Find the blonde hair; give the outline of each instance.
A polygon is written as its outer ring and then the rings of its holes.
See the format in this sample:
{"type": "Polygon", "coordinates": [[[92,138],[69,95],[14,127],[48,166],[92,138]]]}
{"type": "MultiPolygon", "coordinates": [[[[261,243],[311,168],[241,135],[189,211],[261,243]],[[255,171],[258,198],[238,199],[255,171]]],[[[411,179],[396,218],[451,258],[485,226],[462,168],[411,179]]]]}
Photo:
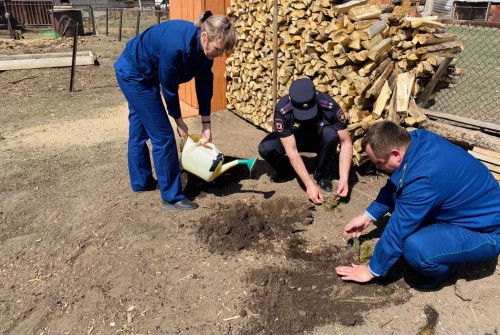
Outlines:
{"type": "Polygon", "coordinates": [[[230,52],[233,50],[236,43],[236,31],[233,24],[230,19],[223,15],[213,15],[210,11],[206,11],[198,16],[194,22],[197,27],[199,27],[202,32],[206,32],[209,40],[212,41],[219,39],[223,39],[223,47],[226,52],[230,52]]]}

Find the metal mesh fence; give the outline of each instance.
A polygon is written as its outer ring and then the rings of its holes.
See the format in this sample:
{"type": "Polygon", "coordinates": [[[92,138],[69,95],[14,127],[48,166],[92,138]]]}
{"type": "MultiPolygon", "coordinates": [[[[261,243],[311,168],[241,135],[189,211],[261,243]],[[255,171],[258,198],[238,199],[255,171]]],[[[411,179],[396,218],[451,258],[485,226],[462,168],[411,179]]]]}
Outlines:
{"type": "Polygon", "coordinates": [[[464,42],[464,50],[457,55],[455,66],[463,73],[452,78],[452,82],[448,87],[438,90],[434,100],[430,102],[427,108],[433,111],[455,115],[479,121],[500,125],[500,31],[499,27],[453,24],[446,24],[446,31],[457,33],[457,40],[464,42]]]}

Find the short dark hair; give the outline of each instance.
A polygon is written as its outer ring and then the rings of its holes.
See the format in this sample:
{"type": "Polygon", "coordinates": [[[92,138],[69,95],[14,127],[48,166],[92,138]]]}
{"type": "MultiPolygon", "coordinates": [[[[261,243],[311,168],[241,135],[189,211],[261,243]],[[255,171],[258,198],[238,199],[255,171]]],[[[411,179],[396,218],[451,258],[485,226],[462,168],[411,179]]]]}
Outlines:
{"type": "Polygon", "coordinates": [[[369,144],[375,156],[385,159],[388,159],[390,154],[390,150],[395,147],[405,149],[410,145],[410,137],[406,129],[391,121],[382,121],[372,124],[372,125],[362,141],[362,147],[366,152],[366,146],[369,144]]]}

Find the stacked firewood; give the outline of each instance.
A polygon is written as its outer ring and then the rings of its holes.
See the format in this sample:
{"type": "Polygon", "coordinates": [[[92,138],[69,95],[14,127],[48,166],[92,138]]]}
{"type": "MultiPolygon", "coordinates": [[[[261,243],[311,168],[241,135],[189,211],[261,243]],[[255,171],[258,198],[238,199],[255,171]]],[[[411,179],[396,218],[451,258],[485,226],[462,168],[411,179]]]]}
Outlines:
{"type": "MultiPolygon", "coordinates": [[[[421,18],[407,16],[412,7],[409,2],[397,7],[384,7],[374,4],[367,4],[366,0],[356,0],[334,6],[330,0],[280,0],[278,7],[277,97],[287,94],[290,83],[295,79],[307,76],[313,80],[318,90],[328,93],[339,103],[349,120],[349,127],[354,144],[354,165],[362,165],[367,159],[360,145],[365,132],[373,122],[383,119],[389,119],[411,128],[425,122],[426,116],[415,102],[432,78],[434,87],[440,76],[454,70],[450,63],[454,56],[463,49],[463,44],[456,40],[455,34],[444,32],[444,26],[434,17],[421,18]]],[[[232,0],[227,15],[234,17],[239,39],[234,53],[227,59],[226,68],[228,108],[265,130],[272,131],[273,101],[272,97],[273,39],[273,0],[258,0],[240,1],[232,0]]]]}

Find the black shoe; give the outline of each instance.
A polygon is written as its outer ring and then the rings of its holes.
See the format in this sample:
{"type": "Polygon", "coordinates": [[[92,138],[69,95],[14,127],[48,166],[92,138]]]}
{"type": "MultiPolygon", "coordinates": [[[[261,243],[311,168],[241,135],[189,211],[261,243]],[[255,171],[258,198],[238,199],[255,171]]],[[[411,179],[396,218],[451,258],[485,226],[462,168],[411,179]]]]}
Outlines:
{"type": "Polygon", "coordinates": [[[327,192],[332,192],[333,188],[332,183],[329,179],[326,179],[322,178],[324,179],[319,179],[318,182],[317,181],[319,187],[323,190],[327,192]]]}
{"type": "Polygon", "coordinates": [[[164,200],[162,200],[162,207],[166,209],[187,210],[191,210],[195,209],[199,207],[196,203],[187,199],[184,199],[174,203],[170,203],[164,200]]]}
{"type": "Polygon", "coordinates": [[[405,280],[407,284],[416,289],[425,290],[435,290],[441,288],[449,279],[454,278],[458,271],[458,264],[451,269],[451,270],[449,275],[444,275],[438,278],[429,276],[422,274],[416,274],[405,276],[405,280]]]}
{"type": "Polygon", "coordinates": [[[293,179],[293,176],[289,174],[283,174],[277,172],[270,176],[269,180],[274,183],[283,183],[289,181],[293,179]]]}

